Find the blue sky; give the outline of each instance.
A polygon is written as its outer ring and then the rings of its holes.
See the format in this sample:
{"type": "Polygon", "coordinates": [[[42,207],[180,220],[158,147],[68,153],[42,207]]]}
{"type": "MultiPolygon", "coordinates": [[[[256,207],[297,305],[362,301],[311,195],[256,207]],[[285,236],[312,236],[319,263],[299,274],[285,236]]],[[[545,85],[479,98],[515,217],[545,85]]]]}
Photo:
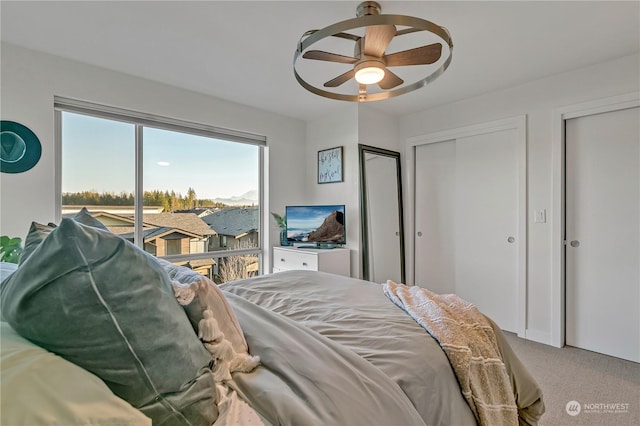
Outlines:
{"type": "MultiPolygon", "coordinates": [[[[143,180],[145,190],[167,190],[186,195],[189,187],[193,187],[198,198],[226,198],[240,195],[258,188],[258,146],[229,142],[146,127],[143,134],[144,146],[143,180]]],[[[62,132],[62,192],[74,192],[93,190],[100,192],[133,192],[134,182],[135,126],[131,124],[64,112],[63,117],[62,132]]]]}

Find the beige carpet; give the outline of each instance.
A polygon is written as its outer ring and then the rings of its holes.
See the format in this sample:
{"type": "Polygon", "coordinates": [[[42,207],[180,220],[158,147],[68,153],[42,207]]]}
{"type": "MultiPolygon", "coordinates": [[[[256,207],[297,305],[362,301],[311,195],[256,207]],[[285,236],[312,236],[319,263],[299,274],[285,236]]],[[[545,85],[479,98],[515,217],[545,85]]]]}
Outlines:
{"type": "Polygon", "coordinates": [[[536,379],[543,391],[546,411],[539,423],[544,426],[558,426],[571,425],[636,426],[640,425],[640,364],[592,352],[571,347],[558,348],[518,338],[515,334],[505,333],[512,347],[522,361],[536,379]],[[573,405],[573,415],[568,414],[567,404],[573,405]],[[573,400],[579,404],[570,404],[573,400]]]}

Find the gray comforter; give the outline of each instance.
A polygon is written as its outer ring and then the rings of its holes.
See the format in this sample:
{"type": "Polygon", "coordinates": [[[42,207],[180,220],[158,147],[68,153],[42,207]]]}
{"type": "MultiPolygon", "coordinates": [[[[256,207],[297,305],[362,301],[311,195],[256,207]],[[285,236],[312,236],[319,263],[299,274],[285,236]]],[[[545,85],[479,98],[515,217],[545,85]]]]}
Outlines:
{"type": "MultiPolygon", "coordinates": [[[[446,356],[436,341],[410,317],[384,296],[380,284],[318,272],[288,271],[229,283],[221,286],[243,329],[252,354],[261,355],[262,365],[249,374],[235,373],[232,385],[268,423],[298,425],[476,425],[475,418],[464,399],[446,356]]],[[[518,406],[535,406],[540,396],[539,388],[507,346],[505,364],[513,368],[512,380],[515,387],[523,396],[516,395],[518,406]]],[[[534,413],[530,416],[534,424],[539,416],[534,413]]],[[[501,348],[507,345],[500,334],[501,348]]]]}

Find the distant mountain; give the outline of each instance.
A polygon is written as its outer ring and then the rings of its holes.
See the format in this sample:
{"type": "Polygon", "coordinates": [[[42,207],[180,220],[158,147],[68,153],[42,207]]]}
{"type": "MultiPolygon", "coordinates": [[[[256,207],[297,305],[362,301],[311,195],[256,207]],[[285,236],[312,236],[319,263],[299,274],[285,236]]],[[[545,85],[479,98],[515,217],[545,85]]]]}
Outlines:
{"type": "Polygon", "coordinates": [[[223,203],[227,205],[236,206],[249,206],[258,204],[258,192],[255,190],[251,190],[239,196],[233,196],[229,198],[216,198],[212,201],[223,203]]]}

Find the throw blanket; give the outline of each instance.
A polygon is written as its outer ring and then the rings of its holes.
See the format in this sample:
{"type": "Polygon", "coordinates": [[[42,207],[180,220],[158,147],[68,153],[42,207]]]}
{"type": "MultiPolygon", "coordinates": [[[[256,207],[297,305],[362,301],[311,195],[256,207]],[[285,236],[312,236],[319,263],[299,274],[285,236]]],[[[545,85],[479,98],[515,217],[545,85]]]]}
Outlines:
{"type": "Polygon", "coordinates": [[[419,324],[438,341],[448,358],[460,385],[463,394],[480,425],[518,425],[518,412],[509,376],[501,357],[494,331],[487,319],[472,305],[453,294],[439,295],[417,286],[411,287],[388,280],[383,286],[384,293],[395,304],[404,310],[419,324]]]}

